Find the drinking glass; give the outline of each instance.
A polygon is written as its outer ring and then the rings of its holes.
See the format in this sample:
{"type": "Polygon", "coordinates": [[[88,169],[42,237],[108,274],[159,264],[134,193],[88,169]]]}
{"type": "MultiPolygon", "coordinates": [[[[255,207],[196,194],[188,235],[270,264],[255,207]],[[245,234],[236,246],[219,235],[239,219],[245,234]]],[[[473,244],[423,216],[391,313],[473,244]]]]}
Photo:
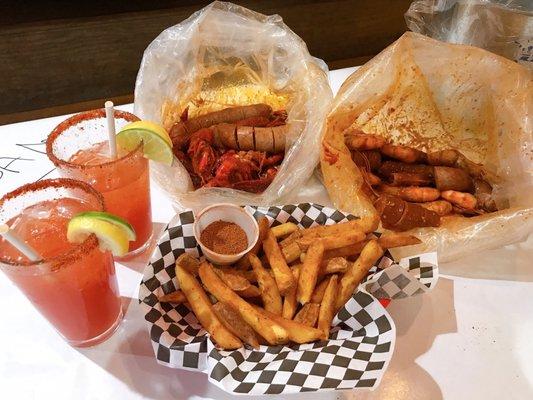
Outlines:
{"type": "Polygon", "coordinates": [[[73,346],[81,347],[94,345],[108,338],[116,329],[122,319],[122,311],[112,253],[99,250],[97,237],[92,233],[82,244],[69,243],[66,233],[69,220],[77,213],[87,211],[104,211],[104,200],[101,194],[84,182],[61,178],[40,181],[25,185],[7,194],[0,199],[0,224],[7,224],[12,232],[30,246],[43,258],[39,261],[32,261],[22,254],[6,240],[0,237],[0,268],[25,295],[66,341],[73,346]]]}
{"type": "MultiPolygon", "coordinates": [[[[128,152],[119,151],[117,158],[111,158],[109,152],[107,126],[104,109],[97,109],[75,115],[62,122],[52,131],[47,140],[47,155],[57,168],[61,176],[82,180],[90,184],[103,195],[109,212],[125,219],[132,225],[136,233],[136,240],[129,243],[129,252],[121,259],[126,259],[144,251],[149,244],[152,234],[151,202],[150,197],[149,164],[142,152],[142,144],[132,151],[128,152]]],[[[140,120],[134,115],[125,111],[114,110],[116,130],[120,130],[126,124],[140,120]]]]}

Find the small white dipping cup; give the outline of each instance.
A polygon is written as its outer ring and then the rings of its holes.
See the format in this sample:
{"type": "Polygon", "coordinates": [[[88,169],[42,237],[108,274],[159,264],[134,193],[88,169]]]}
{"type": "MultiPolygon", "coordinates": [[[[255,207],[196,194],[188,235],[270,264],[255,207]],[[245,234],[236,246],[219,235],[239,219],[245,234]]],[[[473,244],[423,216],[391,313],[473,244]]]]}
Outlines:
{"type": "Polygon", "coordinates": [[[195,217],[195,221],[193,227],[194,235],[204,254],[209,261],[219,265],[226,265],[234,263],[240,259],[256,244],[259,234],[259,230],[257,222],[253,216],[248,213],[242,208],[236,205],[223,203],[219,203],[210,206],[199,212],[195,217]],[[243,251],[239,253],[230,255],[217,253],[211,250],[204,245],[201,240],[201,233],[209,224],[220,220],[235,223],[243,229],[246,234],[248,242],[248,247],[243,251]]]}

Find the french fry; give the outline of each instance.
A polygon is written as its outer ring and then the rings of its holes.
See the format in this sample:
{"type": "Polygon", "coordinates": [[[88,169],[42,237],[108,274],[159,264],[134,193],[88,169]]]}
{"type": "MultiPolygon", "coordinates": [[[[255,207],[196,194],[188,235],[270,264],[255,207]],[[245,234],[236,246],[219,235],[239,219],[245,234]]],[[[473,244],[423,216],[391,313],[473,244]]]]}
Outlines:
{"type": "Polygon", "coordinates": [[[283,237],[289,235],[298,230],[298,226],[295,224],[291,222],[287,222],[273,227],[271,229],[275,237],[278,238],[283,237]]]}
{"type": "MultiPolygon", "coordinates": [[[[265,315],[267,316],[284,328],[287,333],[290,340],[294,342],[299,344],[308,343],[319,340],[325,339],[324,332],[316,328],[310,327],[291,320],[286,319],[280,316],[275,315],[264,310],[265,315]]],[[[259,307],[253,306],[257,309],[259,307]]]]}
{"type": "Polygon", "coordinates": [[[315,241],[309,248],[304,262],[301,267],[298,281],[297,296],[298,302],[303,305],[309,302],[317,281],[324,250],[323,241],[315,241]]]}
{"type": "Polygon", "coordinates": [[[293,242],[297,239],[301,237],[302,237],[302,230],[300,230],[298,229],[285,238],[280,242],[280,245],[282,248],[288,245],[293,242]]]}
{"type": "Polygon", "coordinates": [[[376,240],[370,240],[365,246],[356,262],[352,263],[349,268],[344,274],[340,280],[338,293],[336,295],[336,306],[335,311],[339,310],[349,299],[358,285],[368,272],[372,266],[383,254],[384,250],[379,245],[376,240]]]}
{"type": "Polygon", "coordinates": [[[238,311],[242,318],[271,345],[276,345],[286,343],[289,337],[286,329],[280,324],[267,315],[267,312],[252,305],[240,297],[225,284],[214,271],[212,266],[207,262],[202,262],[199,269],[199,275],[203,283],[207,288],[218,300],[226,303],[238,311]]]}
{"type": "Polygon", "coordinates": [[[223,274],[230,275],[236,275],[247,280],[251,283],[256,283],[257,279],[254,271],[252,270],[246,270],[246,271],[235,269],[233,265],[228,267],[219,267],[217,268],[225,273],[223,274]]]}
{"type": "Polygon", "coordinates": [[[214,268],[215,273],[220,277],[225,284],[235,291],[243,291],[252,285],[248,280],[243,277],[236,274],[227,273],[223,270],[219,268],[214,268]]]}
{"type": "Polygon", "coordinates": [[[282,315],[282,300],[275,280],[270,273],[266,271],[258,257],[250,253],[249,257],[252,268],[255,273],[261,293],[261,296],[265,310],[277,315],[282,315]]]}
{"type": "Polygon", "coordinates": [[[314,290],[310,300],[311,303],[315,303],[320,304],[322,301],[327,285],[329,281],[328,279],[325,279],[317,285],[314,290]]]}
{"type": "Polygon", "coordinates": [[[235,291],[240,297],[245,298],[257,298],[261,296],[261,292],[259,288],[253,285],[250,285],[250,286],[243,290],[239,291],[235,291]]]}
{"type": "Polygon", "coordinates": [[[198,259],[194,257],[187,253],[183,253],[177,258],[176,263],[181,263],[179,264],[195,277],[198,276],[198,271],[200,263],[198,259]]]}
{"type": "Polygon", "coordinates": [[[326,260],[337,257],[351,257],[358,256],[368,241],[373,239],[377,239],[377,236],[373,234],[367,234],[365,239],[357,243],[342,247],[325,251],[324,256],[324,260],[326,260]]]}
{"type": "Polygon", "coordinates": [[[185,296],[181,290],[176,291],[162,296],[157,299],[161,302],[177,303],[179,304],[187,302],[187,300],[185,296]]]}
{"type": "MultiPolygon", "coordinates": [[[[352,245],[365,239],[366,235],[365,233],[359,230],[355,230],[351,231],[345,232],[336,236],[325,236],[320,238],[325,250],[330,250],[352,245]]],[[[306,251],[311,245],[317,241],[317,238],[313,237],[304,237],[295,241],[300,247],[302,251],[306,251]]]]}
{"type": "Polygon", "coordinates": [[[311,238],[335,236],[341,236],[346,234],[350,232],[356,231],[364,233],[360,226],[360,220],[355,220],[347,222],[329,225],[320,225],[309,228],[302,231],[302,236],[305,238],[311,238]]]}
{"type": "Polygon", "coordinates": [[[320,308],[320,304],[312,303],[306,303],[302,308],[296,315],[294,318],[294,321],[302,324],[308,326],[313,327],[316,325],[319,315],[320,308]]]}
{"type": "MultiPolygon", "coordinates": [[[[302,230],[297,231],[290,235],[281,242],[282,249],[290,245],[300,238],[304,238],[334,236],[338,236],[342,235],[346,232],[356,230],[365,233],[373,232],[378,228],[380,220],[378,216],[372,217],[363,217],[359,219],[337,224],[329,225],[322,225],[302,230]]],[[[293,254],[294,250],[293,248],[289,254],[293,254]]]]}
{"type": "Polygon", "coordinates": [[[297,263],[296,265],[296,263],[290,266],[291,271],[292,269],[293,275],[296,271],[300,272],[299,271],[303,264],[301,263],[297,263]]]}
{"type": "Polygon", "coordinates": [[[218,302],[212,306],[213,310],[223,325],[231,332],[245,343],[257,349],[259,345],[258,339],[254,330],[246,323],[235,309],[227,304],[222,302],[218,302]]]}
{"type": "Polygon", "coordinates": [[[422,242],[417,237],[410,235],[392,232],[388,232],[377,239],[379,245],[384,249],[420,244],[422,242]]]}
{"type": "MultiPolygon", "coordinates": [[[[285,295],[283,302],[282,317],[288,319],[292,319],[296,311],[298,305],[297,298],[297,284],[285,295]]],[[[291,268],[293,274],[296,282],[298,281],[299,275],[299,265],[291,268]]]]}
{"type": "Polygon", "coordinates": [[[256,255],[262,247],[262,243],[266,236],[269,229],[269,223],[267,218],[263,216],[258,219],[259,235],[258,239],[256,243],[248,253],[235,264],[235,268],[241,270],[248,270],[251,266],[248,259],[247,255],[252,254],[256,255]]]}
{"type": "Polygon", "coordinates": [[[213,312],[211,303],[205,291],[193,275],[178,261],[176,264],[176,276],[181,288],[187,299],[194,313],[201,324],[210,334],[215,342],[224,349],[230,350],[240,348],[242,344],[241,340],[230,332],[220,321],[213,312]]]}
{"type": "Polygon", "coordinates": [[[330,259],[336,257],[351,257],[359,254],[368,242],[368,239],[372,239],[376,238],[381,247],[386,249],[416,244],[422,242],[417,238],[415,236],[392,232],[383,235],[378,239],[373,235],[367,236],[366,240],[350,245],[336,249],[326,250],[324,255],[324,259],[330,259]]]}
{"type": "Polygon", "coordinates": [[[323,331],[326,338],[329,338],[330,329],[333,318],[335,313],[337,288],[338,284],[338,279],[337,275],[332,275],[327,281],[327,286],[324,295],[320,304],[320,308],[318,318],[318,328],[323,331]]]}
{"type": "Polygon", "coordinates": [[[343,257],[335,257],[328,260],[323,261],[319,273],[320,276],[337,273],[342,273],[347,270],[349,266],[349,262],[343,257]]]}
{"type": "Polygon", "coordinates": [[[282,248],[282,253],[287,263],[291,263],[299,259],[302,252],[302,250],[298,244],[295,241],[282,248]]]}
{"type": "Polygon", "coordinates": [[[263,242],[263,248],[269,263],[271,267],[280,293],[284,295],[289,292],[292,287],[296,285],[293,275],[279,247],[275,237],[271,230],[269,230],[265,239],[263,242]]]}
{"type": "Polygon", "coordinates": [[[360,254],[360,253],[368,241],[364,240],[357,243],[342,247],[336,249],[326,250],[324,255],[324,259],[329,259],[337,257],[351,257],[360,254]]]}

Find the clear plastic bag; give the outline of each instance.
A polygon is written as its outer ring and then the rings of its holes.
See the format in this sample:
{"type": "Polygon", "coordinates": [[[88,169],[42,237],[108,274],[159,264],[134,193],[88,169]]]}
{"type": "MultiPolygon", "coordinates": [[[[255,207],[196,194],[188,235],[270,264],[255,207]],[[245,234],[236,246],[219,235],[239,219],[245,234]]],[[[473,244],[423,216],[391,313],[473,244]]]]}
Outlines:
{"type": "Polygon", "coordinates": [[[533,231],[533,125],[531,117],[533,110],[533,82],[531,72],[518,64],[479,48],[445,43],[417,34],[408,32],[348,78],[339,90],[327,119],[321,153],[321,165],[325,184],[335,207],[359,215],[376,215],[376,211],[369,200],[360,189],[363,178],[344,143],[343,131],[355,122],[365,131],[388,137],[393,143],[406,144],[421,150],[455,148],[474,162],[482,163],[497,180],[493,181],[494,193],[500,211],[470,218],[452,217],[439,228],[422,228],[411,232],[422,239],[423,245],[405,248],[410,252],[396,253],[395,257],[436,248],[441,262],[449,261],[470,253],[522,240],[533,231]]]}
{"type": "Polygon", "coordinates": [[[513,60],[533,70],[533,1],[529,0],[418,0],[413,2],[404,16],[409,30],[443,41],[480,47],[513,60]]]}
{"type": "Polygon", "coordinates": [[[194,191],[189,175],[177,158],[171,167],[152,163],[152,177],[170,197],[178,208],[197,208],[216,202],[262,205],[281,203],[279,199],[300,186],[311,176],[318,161],[320,135],[325,115],[333,97],[328,81],[326,64],[310,55],[304,42],[284,24],[278,15],[266,16],[230,3],[214,2],[182,22],[164,31],[146,48],[136,82],[134,111],[139,117],[163,124],[168,129],[178,120],[182,111],[188,107],[190,117],[236,105],[267,103],[275,109],[284,108],[288,111],[288,122],[291,128],[287,138],[285,158],[274,180],[262,194],[255,194],[223,188],[202,188],[194,191]]]}

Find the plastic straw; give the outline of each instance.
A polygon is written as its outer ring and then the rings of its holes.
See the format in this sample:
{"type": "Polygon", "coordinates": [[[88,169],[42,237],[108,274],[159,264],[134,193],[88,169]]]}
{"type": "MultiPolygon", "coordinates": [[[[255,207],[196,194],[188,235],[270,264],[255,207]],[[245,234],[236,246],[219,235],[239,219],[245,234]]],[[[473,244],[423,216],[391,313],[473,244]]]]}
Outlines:
{"type": "Polygon", "coordinates": [[[35,250],[16,235],[8,226],[4,224],[0,224],[0,235],[16,248],[29,259],[32,261],[38,261],[43,259],[35,250]]]}
{"type": "Polygon", "coordinates": [[[110,155],[113,159],[117,157],[116,132],[115,130],[114,109],[114,105],[112,101],[105,101],[105,110],[108,130],[109,142],[109,147],[110,155]]]}

